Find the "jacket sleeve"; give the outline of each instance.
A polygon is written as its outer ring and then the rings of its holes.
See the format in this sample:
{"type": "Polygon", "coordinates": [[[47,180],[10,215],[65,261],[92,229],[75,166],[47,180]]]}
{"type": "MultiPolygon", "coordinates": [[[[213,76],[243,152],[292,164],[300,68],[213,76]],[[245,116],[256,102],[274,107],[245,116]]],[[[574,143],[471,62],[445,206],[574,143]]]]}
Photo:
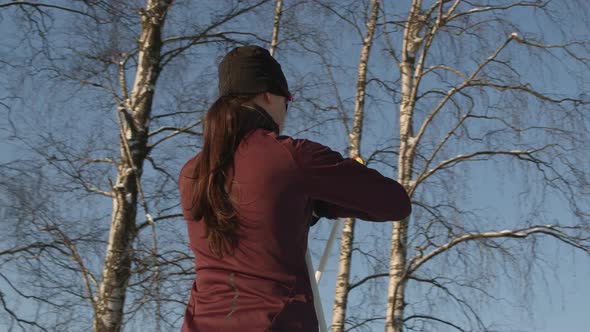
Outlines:
{"type": "Polygon", "coordinates": [[[305,192],[314,202],[314,210],[318,216],[333,219],[344,217],[352,217],[370,221],[392,221],[401,220],[411,214],[411,202],[404,188],[397,182],[362,164],[350,158],[343,158],[341,154],[323,145],[309,140],[294,140],[295,151],[294,156],[299,167],[300,182],[305,192]]]}

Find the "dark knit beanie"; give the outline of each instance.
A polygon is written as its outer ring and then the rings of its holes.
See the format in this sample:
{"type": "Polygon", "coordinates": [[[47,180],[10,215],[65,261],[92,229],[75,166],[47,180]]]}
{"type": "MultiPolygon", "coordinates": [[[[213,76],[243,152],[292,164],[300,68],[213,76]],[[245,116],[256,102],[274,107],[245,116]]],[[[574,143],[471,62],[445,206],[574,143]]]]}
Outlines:
{"type": "Polygon", "coordinates": [[[229,52],[223,59],[218,68],[219,78],[219,95],[222,96],[246,94],[253,94],[265,92],[269,92],[292,99],[287,82],[280,65],[270,54],[267,50],[258,46],[250,45],[248,46],[238,47],[229,52]]]}

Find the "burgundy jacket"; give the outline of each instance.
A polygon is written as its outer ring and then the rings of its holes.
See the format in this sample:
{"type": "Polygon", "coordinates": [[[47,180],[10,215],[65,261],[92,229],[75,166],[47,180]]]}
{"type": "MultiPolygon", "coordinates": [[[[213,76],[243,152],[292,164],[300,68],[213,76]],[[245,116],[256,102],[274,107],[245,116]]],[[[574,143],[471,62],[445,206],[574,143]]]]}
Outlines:
{"type": "Polygon", "coordinates": [[[371,221],[394,221],[403,219],[411,213],[411,205],[407,193],[399,183],[325,146],[306,139],[294,139],[263,128],[252,130],[242,141],[234,157],[234,165],[227,174],[231,179],[230,194],[237,202],[236,209],[239,215],[239,243],[234,255],[226,255],[220,260],[209,252],[203,221],[192,220],[191,213],[193,171],[200,154],[189,160],[180,171],[179,184],[183,213],[187,222],[190,245],[195,257],[196,274],[185,315],[182,331],[219,331],[319,331],[305,259],[308,242],[308,233],[314,209],[317,215],[331,219],[342,217],[353,217],[371,221]]]}

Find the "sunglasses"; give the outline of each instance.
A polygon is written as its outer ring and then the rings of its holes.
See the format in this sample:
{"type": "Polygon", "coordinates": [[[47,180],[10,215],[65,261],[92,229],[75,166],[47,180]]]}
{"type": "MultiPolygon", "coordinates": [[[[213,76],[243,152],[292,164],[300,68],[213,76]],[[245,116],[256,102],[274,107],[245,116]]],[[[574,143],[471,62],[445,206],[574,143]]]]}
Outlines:
{"type": "Polygon", "coordinates": [[[285,97],[285,107],[287,112],[289,105],[289,103],[293,101],[293,96],[289,94],[290,95],[285,95],[285,93],[277,91],[270,90],[269,92],[275,95],[281,96],[285,97]]]}
{"type": "Polygon", "coordinates": [[[285,98],[285,102],[286,112],[288,109],[289,103],[293,101],[293,99],[292,95],[288,95],[290,96],[285,96],[286,100],[285,98]]]}

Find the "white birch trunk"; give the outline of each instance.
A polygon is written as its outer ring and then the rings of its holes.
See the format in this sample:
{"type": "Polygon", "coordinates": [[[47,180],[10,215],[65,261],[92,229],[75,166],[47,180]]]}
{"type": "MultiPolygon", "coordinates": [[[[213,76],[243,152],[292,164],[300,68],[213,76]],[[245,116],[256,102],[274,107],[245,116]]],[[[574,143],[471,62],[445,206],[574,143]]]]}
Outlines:
{"type": "Polygon", "coordinates": [[[113,190],[113,212],[108,245],[102,273],[102,279],[98,295],[96,312],[93,324],[94,331],[120,331],[123,323],[123,312],[133,253],[132,245],[136,234],[136,220],[138,185],[142,172],[142,167],[147,151],[148,128],[154,90],[160,70],[161,32],[167,11],[173,0],[160,1],[148,0],[146,9],[141,12],[141,33],[138,43],[138,65],[134,85],[130,99],[126,103],[126,110],[121,110],[125,120],[121,123],[122,127],[120,154],[117,178],[113,190]]]}
{"type": "MultiPolygon", "coordinates": [[[[422,0],[414,0],[408,16],[408,22],[404,30],[402,50],[402,59],[400,67],[402,90],[402,99],[400,107],[400,145],[398,165],[398,180],[408,192],[411,192],[412,168],[414,159],[412,118],[415,103],[414,96],[415,83],[413,77],[415,66],[415,57],[421,41],[418,37],[423,23],[419,19],[422,0]]],[[[407,260],[407,240],[408,218],[393,224],[389,274],[388,297],[385,332],[399,332],[403,331],[404,306],[406,278],[405,272],[407,260]]]]}
{"type": "Polygon", "coordinates": [[[277,0],[275,11],[275,12],[272,35],[270,49],[269,47],[269,52],[271,56],[275,56],[274,55],[278,42],[278,38],[280,23],[280,17],[281,19],[283,1],[281,0],[277,0]]]}
{"type": "MultiPolygon", "coordinates": [[[[372,0],[371,5],[371,15],[369,21],[366,25],[367,29],[359,63],[358,76],[355,105],[354,121],[352,131],[349,137],[350,151],[350,156],[353,157],[360,155],[360,144],[362,136],[362,129],[363,125],[366,83],[367,66],[368,62],[378,15],[379,0],[372,0]]],[[[346,218],[343,227],[340,251],[339,268],[337,277],[333,310],[333,318],[331,328],[332,332],[340,332],[344,331],[344,326],[349,288],[350,268],[354,236],[355,218],[346,218]]]]}

